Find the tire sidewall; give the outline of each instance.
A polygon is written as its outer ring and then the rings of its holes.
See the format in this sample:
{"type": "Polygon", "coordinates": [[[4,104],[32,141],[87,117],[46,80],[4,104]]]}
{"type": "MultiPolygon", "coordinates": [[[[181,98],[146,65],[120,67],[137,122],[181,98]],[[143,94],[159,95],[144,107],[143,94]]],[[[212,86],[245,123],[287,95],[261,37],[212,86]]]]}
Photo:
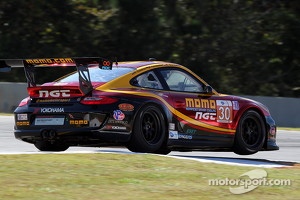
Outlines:
{"type": "Polygon", "coordinates": [[[235,137],[234,148],[235,153],[243,155],[247,155],[256,153],[257,152],[262,149],[266,136],[266,131],[265,124],[261,116],[256,111],[250,110],[246,112],[245,112],[243,116],[241,118],[238,124],[238,126],[235,137]],[[243,132],[244,124],[247,120],[251,120],[256,123],[257,127],[258,125],[258,130],[259,134],[257,140],[253,145],[247,144],[243,136],[243,132]]]}
{"type": "Polygon", "coordinates": [[[135,151],[149,153],[153,153],[159,150],[162,146],[165,140],[166,136],[166,132],[165,119],[163,114],[161,110],[158,106],[152,105],[146,105],[140,109],[135,119],[134,123],[133,132],[131,138],[131,145],[130,143],[131,148],[135,151]],[[143,119],[147,114],[151,114],[150,115],[155,117],[155,119],[154,119],[156,123],[158,132],[159,132],[155,142],[154,143],[150,143],[146,140],[144,135],[143,132],[143,119]]]}

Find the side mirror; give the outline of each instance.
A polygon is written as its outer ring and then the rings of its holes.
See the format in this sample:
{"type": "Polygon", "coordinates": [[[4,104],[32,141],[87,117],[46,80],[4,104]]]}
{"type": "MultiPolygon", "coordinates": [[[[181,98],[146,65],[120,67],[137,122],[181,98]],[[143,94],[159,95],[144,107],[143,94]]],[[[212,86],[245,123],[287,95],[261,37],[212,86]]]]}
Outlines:
{"type": "Polygon", "coordinates": [[[205,86],[204,88],[204,92],[208,94],[213,94],[213,90],[211,86],[207,85],[209,86],[205,86]]]}

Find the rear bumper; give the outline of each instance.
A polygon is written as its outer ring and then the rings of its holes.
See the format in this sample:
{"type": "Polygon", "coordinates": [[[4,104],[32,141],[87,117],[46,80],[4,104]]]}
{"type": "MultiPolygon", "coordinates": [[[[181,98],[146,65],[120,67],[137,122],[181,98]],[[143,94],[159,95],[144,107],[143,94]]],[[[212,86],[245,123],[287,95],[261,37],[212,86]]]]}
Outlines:
{"type": "Polygon", "coordinates": [[[114,144],[127,143],[130,139],[130,134],[123,132],[115,132],[101,131],[90,128],[81,128],[80,130],[68,129],[48,129],[45,128],[37,130],[15,130],[14,132],[15,138],[29,143],[35,143],[39,141],[54,141],[58,140],[70,145],[71,146],[81,145],[85,145],[90,146],[88,145],[103,144],[114,144]]]}

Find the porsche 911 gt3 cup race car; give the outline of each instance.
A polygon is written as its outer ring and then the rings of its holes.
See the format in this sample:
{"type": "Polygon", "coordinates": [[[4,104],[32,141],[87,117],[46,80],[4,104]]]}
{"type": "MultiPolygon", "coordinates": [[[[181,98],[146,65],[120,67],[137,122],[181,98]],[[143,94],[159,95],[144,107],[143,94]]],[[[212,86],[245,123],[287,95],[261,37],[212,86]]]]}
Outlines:
{"type": "Polygon", "coordinates": [[[258,102],[240,97],[222,94],[219,93],[189,69],[178,64],[159,61],[141,61],[112,63],[111,61],[96,57],[91,58],[53,58],[10,60],[0,60],[0,71],[6,71],[13,67],[24,67],[28,85],[28,92],[29,96],[22,100],[14,112],[15,120],[14,133],[16,138],[35,145],[40,151],[63,151],[72,146],[91,146],[95,147],[110,146],[125,146],[133,152],[141,152],[166,154],[173,150],[182,151],[231,151],[243,155],[252,154],[262,150],[278,150],[279,148],[276,144],[276,126],[266,106],[258,102]],[[52,82],[48,82],[41,85],[36,84],[34,73],[35,67],[63,67],[77,67],[74,72],[52,82]]]}

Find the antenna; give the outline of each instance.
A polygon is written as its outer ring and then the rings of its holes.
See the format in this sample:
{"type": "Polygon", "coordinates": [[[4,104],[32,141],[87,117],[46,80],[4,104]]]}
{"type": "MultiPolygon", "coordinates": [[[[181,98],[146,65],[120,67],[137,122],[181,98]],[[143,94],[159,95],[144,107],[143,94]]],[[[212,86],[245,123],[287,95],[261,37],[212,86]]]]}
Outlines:
{"type": "Polygon", "coordinates": [[[118,66],[117,56],[116,58],[115,56],[115,65],[118,66]]]}

